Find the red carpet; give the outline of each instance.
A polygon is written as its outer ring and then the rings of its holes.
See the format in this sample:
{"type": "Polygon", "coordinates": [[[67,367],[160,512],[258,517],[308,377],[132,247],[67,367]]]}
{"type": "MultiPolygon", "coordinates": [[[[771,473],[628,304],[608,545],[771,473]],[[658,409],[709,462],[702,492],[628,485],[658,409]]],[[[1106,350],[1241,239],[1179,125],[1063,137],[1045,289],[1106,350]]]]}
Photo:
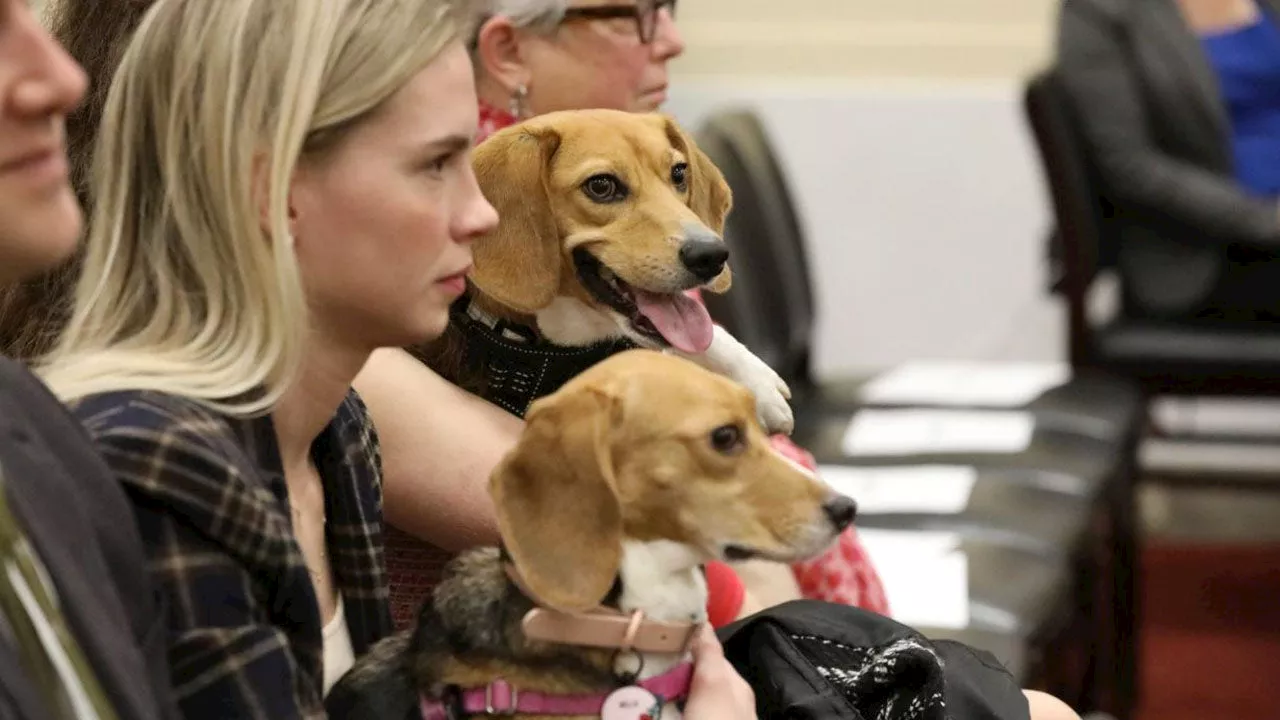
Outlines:
{"type": "Polygon", "coordinates": [[[1149,545],[1144,551],[1142,690],[1138,720],[1280,720],[1280,545],[1194,545],[1162,544],[1149,545]]]}

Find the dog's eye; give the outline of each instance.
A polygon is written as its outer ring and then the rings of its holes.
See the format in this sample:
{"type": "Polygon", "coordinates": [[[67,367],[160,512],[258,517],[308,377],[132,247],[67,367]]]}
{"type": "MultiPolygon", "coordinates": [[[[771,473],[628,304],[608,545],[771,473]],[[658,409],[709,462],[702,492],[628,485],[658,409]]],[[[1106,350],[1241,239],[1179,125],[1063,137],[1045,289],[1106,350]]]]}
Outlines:
{"type": "Polygon", "coordinates": [[[688,167],[687,163],[678,163],[671,169],[671,179],[673,183],[678,188],[682,190],[686,188],[688,180],[688,167]]]}
{"type": "Polygon", "coordinates": [[[587,179],[582,186],[583,190],[589,198],[598,203],[608,203],[620,201],[626,197],[627,189],[617,177],[610,174],[598,174],[587,179]]]}
{"type": "Polygon", "coordinates": [[[736,425],[726,425],[717,428],[711,432],[710,439],[713,448],[722,453],[729,454],[740,450],[743,445],[743,434],[741,428],[736,425]]]}

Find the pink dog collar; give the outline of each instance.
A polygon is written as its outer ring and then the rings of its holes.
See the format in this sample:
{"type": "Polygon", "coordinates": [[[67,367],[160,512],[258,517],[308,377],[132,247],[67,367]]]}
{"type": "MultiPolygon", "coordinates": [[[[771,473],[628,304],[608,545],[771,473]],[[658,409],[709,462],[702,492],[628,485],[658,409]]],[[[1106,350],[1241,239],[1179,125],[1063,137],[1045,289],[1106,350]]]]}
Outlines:
{"type": "MultiPolygon", "coordinates": [[[[512,716],[519,715],[571,715],[600,716],[610,693],[587,695],[554,695],[532,692],[521,692],[500,678],[485,687],[461,691],[452,701],[455,708],[465,715],[483,714],[512,716]]],[[[663,674],[635,684],[666,702],[683,699],[688,695],[693,671],[693,663],[684,663],[663,674]]],[[[422,697],[420,701],[421,717],[425,720],[452,720],[447,702],[422,697]]]]}

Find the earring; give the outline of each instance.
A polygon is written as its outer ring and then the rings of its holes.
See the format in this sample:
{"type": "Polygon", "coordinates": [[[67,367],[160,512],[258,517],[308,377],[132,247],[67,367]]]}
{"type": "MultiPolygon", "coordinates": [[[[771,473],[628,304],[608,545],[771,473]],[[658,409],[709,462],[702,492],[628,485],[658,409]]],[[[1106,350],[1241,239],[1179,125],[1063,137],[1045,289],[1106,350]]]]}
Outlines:
{"type": "Polygon", "coordinates": [[[512,95],[509,106],[509,113],[518,120],[524,119],[526,112],[525,101],[528,94],[528,90],[526,85],[520,84],[515,90],[512,95]]]}

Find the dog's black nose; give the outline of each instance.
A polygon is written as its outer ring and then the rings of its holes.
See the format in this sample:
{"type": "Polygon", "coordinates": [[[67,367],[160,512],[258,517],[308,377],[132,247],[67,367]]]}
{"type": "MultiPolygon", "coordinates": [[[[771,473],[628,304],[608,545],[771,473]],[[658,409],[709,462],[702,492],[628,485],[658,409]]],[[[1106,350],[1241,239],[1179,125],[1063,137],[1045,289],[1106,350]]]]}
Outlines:
{"type": "Polygon", "coordinates": [[[823,509],[832,523],[841,532],[852,524],[856,516],[857,506],[854,500],[846,496],[837,496],[823,504],[823,509]]]}
{"type": "Polygon", "coordinates": [[[724,242],[718,239],[713,240],[705,239],[692,239],[684,242],[680,247],[679,256],[683,265],[701,281],[706,282],[716,277],[722,272],[729,257],[729,251],[724,242]]]}

